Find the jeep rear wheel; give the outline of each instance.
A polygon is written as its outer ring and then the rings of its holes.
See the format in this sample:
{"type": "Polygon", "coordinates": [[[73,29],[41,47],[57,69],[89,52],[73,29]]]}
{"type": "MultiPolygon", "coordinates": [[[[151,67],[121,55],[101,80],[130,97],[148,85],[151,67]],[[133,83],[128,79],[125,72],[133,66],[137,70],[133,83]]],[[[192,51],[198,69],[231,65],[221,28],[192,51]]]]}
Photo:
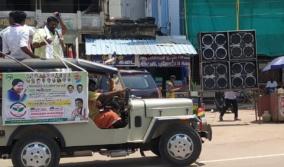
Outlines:
{"type": "Polygon", "coordinates": [[[14,166],[19,167],[27,167],[25,166],[34,167],[57,167],[59,166],[60,154],[60,150],[58,144],[52,139],[48,137],[41,135],[36,135],[38,136],[29,137],[25,137],[21,139],[13,146],[12,153],[12,161],[14,166]]]}
{"type": "Polygon", "coordinates": [[[182,166],[189,165],[191,164],[197,160],[201,152],[202,144],[201,140],[199,136],[192,128],[184,126],[178,126],[173,129],[163,135],[162,135],[159,146],[161,157],[165,160],[175,165],[182,166]]]}

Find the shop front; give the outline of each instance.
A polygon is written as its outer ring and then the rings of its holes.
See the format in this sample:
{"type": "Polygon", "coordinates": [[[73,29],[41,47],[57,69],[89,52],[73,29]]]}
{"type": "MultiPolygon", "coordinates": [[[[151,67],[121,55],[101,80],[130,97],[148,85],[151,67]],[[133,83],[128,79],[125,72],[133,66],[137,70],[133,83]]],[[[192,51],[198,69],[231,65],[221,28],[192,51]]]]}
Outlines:
{"type": "Polygon", "coordinates": [[[175,86],[180,88],[180,89],[176,94],[177,97],[188,97],[189,95],[189,87],[190,65],[190,56],[188,55],[142,55],[144,56],[139,56],[139,60],[140,68],[141,68],[145,69],[151,73],[157,84],[161,89],[164,97],[166,96],[166,84],[167,82],[170,78],[173,74],[176,78],[175,82],[175,86]]]}
{"type": "Polygon", "coordinates": [[[101,63],[105,63],[109,59],[115,58],[115,61],[112,62],[112,65],[122,69],[129,69],[146,70],[151,73],[155,81],[162,91],[163,96],[166,96],[166,84],[172,74],[176,77],[175,83],[175,87],[179,87],[180,89],[176,94],[177,97],[188,97],[190,89],[189,85],[191,77],[190,58],[192,55],[196,55],[198,53],[196,51],[189,41],[188,42],[184,36],[172,37],[165,36],[163,37],[158,37],[154,40],[124,40],[96,39],[86,39],[85,48],[86,58],[89,60],[101,63]]]}

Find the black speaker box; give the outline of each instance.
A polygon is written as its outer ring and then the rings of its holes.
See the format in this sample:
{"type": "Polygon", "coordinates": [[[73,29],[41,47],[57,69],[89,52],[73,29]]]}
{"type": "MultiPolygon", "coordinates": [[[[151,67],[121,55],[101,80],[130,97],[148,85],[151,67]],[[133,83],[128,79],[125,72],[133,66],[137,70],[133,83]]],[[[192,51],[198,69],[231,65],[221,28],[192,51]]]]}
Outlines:
{"type": "Polygon", "coordinates": [[[228,89],[230,85],[229,82],[229,66],[228,62],[215,62],[211,63],[202,63],[202,84],[203,90],[217,90],[228,89]]]}
{"type": "Polygon", "coordinates": [[[231,87],[233,89],[254,88],[257,87],[258,80],[257,75],[257,65],[256,61],[233,61],[234,62],[230,62],[230,69],[231,87]]]}
{"type": "Polygon", "coordinates": [[[228,37],[227,32],[209,32],[207,33],[200,33],[199,36],[199,41],[202,61],[223,60],[221,61],[228,60],[228,37]]]}
{"type": "Polygon", "coordinates": [[[256,44],[255,31],[230,31],[229,33],[228,31],[229,37],[229,54],[230,60],[238,60],[251,59],[255,59],[257,55],[256,54],[256,44]]]}

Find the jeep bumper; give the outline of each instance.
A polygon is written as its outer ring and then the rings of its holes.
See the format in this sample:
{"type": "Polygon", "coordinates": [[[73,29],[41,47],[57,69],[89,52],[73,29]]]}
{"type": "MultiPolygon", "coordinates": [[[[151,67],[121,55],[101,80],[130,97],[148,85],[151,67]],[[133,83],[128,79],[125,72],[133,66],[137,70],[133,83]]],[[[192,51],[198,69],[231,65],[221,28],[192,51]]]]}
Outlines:
{"type": "Polygon", "coordinates": [[[212,139],[212,129],[210,124],[208,124],[205,118],[201,118],[199,124],[200,122],[199,131],[199,135],[204,138],[208,139],[210,142],[212,139]]]}

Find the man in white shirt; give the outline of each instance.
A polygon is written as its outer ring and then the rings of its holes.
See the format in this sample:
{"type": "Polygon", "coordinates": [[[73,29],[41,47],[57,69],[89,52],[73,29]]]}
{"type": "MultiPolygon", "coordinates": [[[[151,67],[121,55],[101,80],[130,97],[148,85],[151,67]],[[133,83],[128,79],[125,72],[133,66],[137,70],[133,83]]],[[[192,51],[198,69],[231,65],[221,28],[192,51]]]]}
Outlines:
{"type": "Polygon", "coordinates": [[[234,120],[239,120],[238,117],[238,108],[237,97],[237,93],[233,91],[229,90],[231,91],[226,91],[225,94],[225,105],[223,109],[220,113],[219,120],[222,121],[223,121],[223,116],[228,108],[231,107],[232,109],[233,114],[234,112],[234,120]]]}
{"type": "Polygon", "coordinates": [[[9,13],[9,19],[10,25],[5,31],[2,36],[3,49],[3,53],[15,58],[19,60],[22,60],[28,58],[38,58],[38,56],[34,55],[31,49],[29,41],[30,35],[30,30],[25,26],[26,15],[24,12],[20,11],[13,11],[9,13]]]}
{"type": "Polygon", "coordinates": [[[276,81],[271,78],[267,83],[266,86],[266,90],[268,94],[273,93],[276,89],[278,85],[276,81]]]}

